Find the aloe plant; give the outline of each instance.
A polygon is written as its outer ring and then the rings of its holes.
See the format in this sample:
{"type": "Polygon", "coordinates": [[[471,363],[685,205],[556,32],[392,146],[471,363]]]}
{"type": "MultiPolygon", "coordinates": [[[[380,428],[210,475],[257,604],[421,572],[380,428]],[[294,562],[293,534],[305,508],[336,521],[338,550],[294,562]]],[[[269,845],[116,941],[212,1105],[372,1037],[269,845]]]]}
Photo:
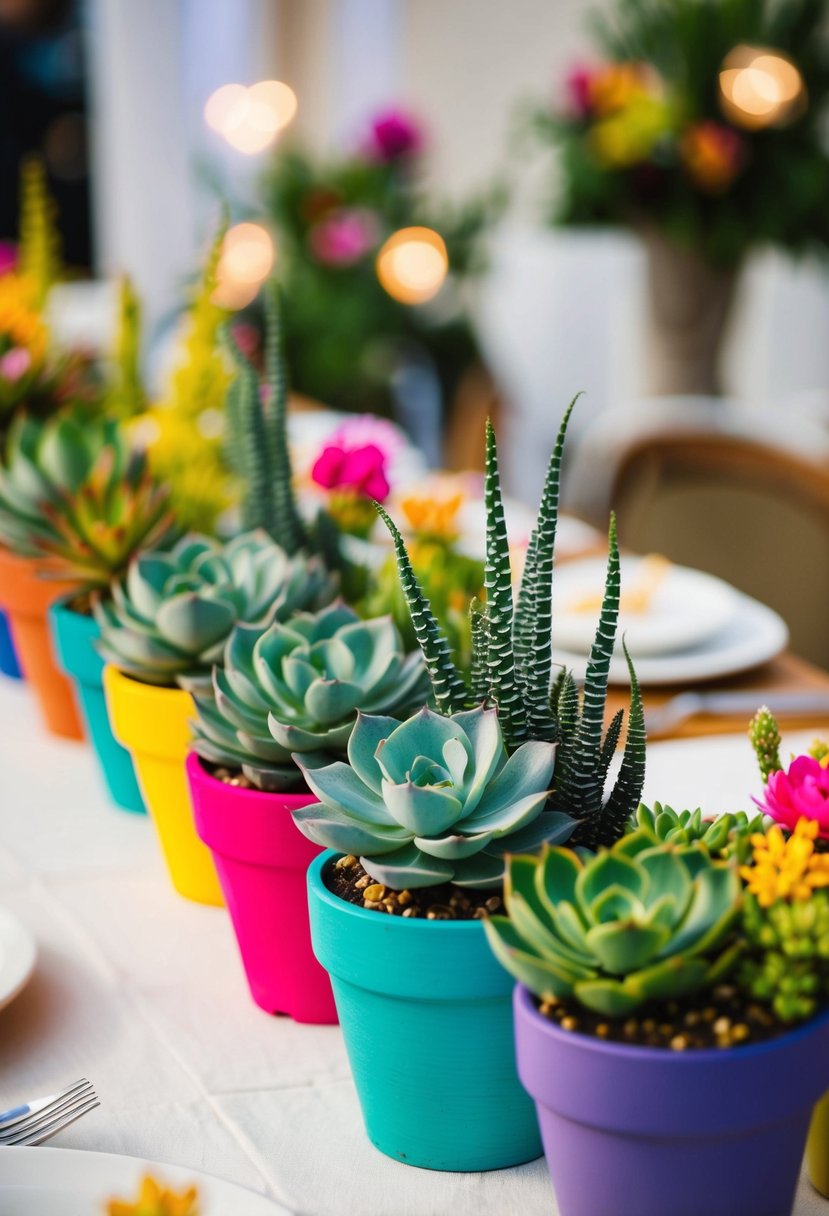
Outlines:
{"type": "Polygon", "coordinates": [[[638,681],[626,650],[631,686],[630,712],[621,769],[606,798],[604,790],[610,762],[620,737],[623,715],[621,710],[604,733],[604,722],[609,672],[617,631],[620,588],[620,566],[615,520],[611,517],[609,533],[609,561],[600,618],[589,658],[582,697],[569,672],[553,678],[551,646],[553,565],[564,442],[575,399],[565,413],[550,460],[535,527],[530,539],[517,601],[513,594],[508,543],[494,431],[487,423],[485,495],[486,515],[485,603],[473,602],[470,609],[473,654],[471,675],[467,681],[452,659],[450,645],[415,574],[402,535],[382,507],[377,508],[391,534],[397,558],[398,570],[417,639],[424,655],[438,709],[451,716],[481,702],[498,707],[507,749],[513,751],[528,739],[560,743],[551,806],[578,819],[577,840],[590,848],[611,844],[623,834],[628,818],[640,801],[645,769],[644,715],[638,681]]]}
{"type": "Polygon", "coordinates": [[[225,544],[199,534],[188,534],[169,551],[145,551],[133,558],[123,582],[113,584],[111,599],[98,598],[93,607],[101,632],[99,651],[109,661],[137,679],[157,685],[179,684],[196,690],[209,684],[212,665],[220,662],[225,644],[236,622],[262,625],[290,616],[294,612],[330,601],[336,588],[333,581],[318,559],[288,554],[263,531],[239,535],[225,544]]]}
{"type": "Polygon", "coordinates": [[[508,756],[497,711],[480,707],[445,717],[425,707],[402,723],[388,717],[360,713],[347,745],[348,763],[321,764],[310,757],[295,756],[318,803],[294,812],[294,821],[306,837],[323,846],[358,856],[366,871],[376,880],[398,890],[447,883],[476,888],[501,885],[506,851],[537,847],[544,839],[567,839],[574,826],[569,816],[545,811],[555,760],[555,743],[527,741],[508,756]]]}
{"type": "Polygon", "coordinates": [[[406,655],[399,635],[390,617],[364,621],[340,601],[315,614],[301,613],[263,629],[237,625],[227,642],[223,664],[213,669],[212,695],[202,694],[195,697],[194,750],[206,760],[240,770],[259,789],[284,791],[304,784],[292,754],[344,755],[359,711],[400,716],[424,701],[428,687],[420,653],[406,655]]]}
{"type": "Polygon", "coordinates": [[[107,587],[111,579],[121,577],[131,557],[142,547],[158,545],[169,532],[173,521],[166,489],[153,479],[143,453],[132,451],[119,425],[111,420],[76,417],[67,412],[43,423],[20,415],[10,429],[6,462],[0,469],[0,541],[17,554],[42,559],[49,573],[75,583],[85,591],[107,587]]]}
{"type": "Polygon", "coordinates": [[[728,973],[741,948],[728,939],[739,913],[741,885],[734,865],[713,859],[699,841],[686,846],[654,841],[649,831],[637,831],[586,861],[569,849],[546,846],[540,855],[509,857],[504,896],[507,915],[490,917],[484,924],[491,948],[503,966],[542,1000],[575,1000],[597,1013],[613,1018],[628,1016],[646,1001],[674,999],[711,986],[728,973]]]}

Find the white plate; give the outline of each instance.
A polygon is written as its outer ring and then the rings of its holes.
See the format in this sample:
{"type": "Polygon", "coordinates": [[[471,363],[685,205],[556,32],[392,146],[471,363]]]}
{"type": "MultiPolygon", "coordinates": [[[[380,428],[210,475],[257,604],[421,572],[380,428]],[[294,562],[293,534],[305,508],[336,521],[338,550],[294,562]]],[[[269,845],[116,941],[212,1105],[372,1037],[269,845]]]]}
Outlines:
{"type": "Polygon", "coordinates": [[[0,1148],[0,1210],[3,1216],[104,1216],[106,1202],[111,1198],[132,1199],[136,1197],[141,1178],[148,1173],[174,1190],[182,1191],[192,1184],[198,1187],[200,1197],[199,1216],[289,1216],[287,1209],[251,1191],[194,1170],[148,1162],[136,1158],[110,1154],[44,1147],[28,1148],[0,1148]]]}
{"type": "MultiPolygon", "coordinates": [[[[647,611],[640,613],[625,612],[625,598],[639,587],[646,576],[641,557],[623,557],[621,565],[622,608],[619,617],[616,650],[620,653],[623,634],[632,657],[673,653],[697,646],[720,633],[736,614],[740,594],[727,583],[706,573],[670,564],[653,592],[647,611]]],[[[587,654],[594,640],[607,563],[602,557],[569,562],[557,570],[553,582],[554,644],[569,652],[587,654]],[[598,604],[594,611],[573,611],[572,606],[582,599],[595,596],[598,604]]]]}
{"type": "MultiPolygon", "coordinates": [[[[715,679],[749,670],[768,661],[784,650],[788,642],[788,629],[782,618],[767,606],[737,592],[737,610],[732,620],[718,633],[703,644],[678,653],[638,657],[635,662],[637,676],[642,686],[689,684],[715,679]]],[[[571,669],[578,680],[584,678],[586,665],[586,655],[553,649],[553,661],[571,669]]],[[[614,656],[610,669],[610,683],[628,685],[629,677],[625,660],[614,656]]]]}
{"type": "Polygon", "coordinates": [[[36,946],[33,937],[17,918],[5,909],[0,908],[0,1010],[10,1003],[26,985],[34,969],[36,957],[36,946]]]}

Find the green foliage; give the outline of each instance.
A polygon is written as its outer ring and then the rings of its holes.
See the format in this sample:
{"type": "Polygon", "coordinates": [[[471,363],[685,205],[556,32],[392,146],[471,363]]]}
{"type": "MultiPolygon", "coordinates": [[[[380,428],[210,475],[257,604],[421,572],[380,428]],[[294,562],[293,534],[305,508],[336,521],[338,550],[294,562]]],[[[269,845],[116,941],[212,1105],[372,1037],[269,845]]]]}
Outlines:
{"type": "Polygon", "coordinates": [[[206,760],[241,770],[259,789],[284,791],[304,785],[291,754],[344,753],[359,712],[401,715],[424,700],[426,679],[419,654],[406,655],[398,633],[389,618],[364,621],[340,601],[315,614],[301,613],[265,628],[237,625],[227,642],[223,665],[213,668],[212,694],[197,694],[194,749],[206,760]]]}
{"type": "MultiPolygon", "coordinates": [[[[665,108],[663,131],[629,163],[609,164],[598,155],[593,133],[600,114],[551,115],[545,107],[531,122],[538,136],[560,147],[562,188],[553,213],[554,222],[569,224],[657,224],[673,241],[701,251],[713,264],[735,265],[755,246],[768,244],[799,252],[814,244],[824,249],[829,242],[829,217],[824,203],[829,187],[829,160],[823,140],[829,82],[829,3],[825,0],[616,0],[592,21],[599,52],[612,64],[644,64],[655,70],[668,89],[667,101],[657,91],[655,104],[665,108]],[[789,123],[758,130],[735,128],[719,106],[719,73],[726,55],[739,45],[774,48],[790,58],[802,74],[809,104],[789,123]],[[716,124],[722,154],[734,161],[725,178],[699,179],[689,167],[684,140],[705,124],[716,124]]],[[[622,116],[625,135],[635,135],[636,113],[622,116]]]]}
{"type": "Polygon", "coordinates": [[[617,842],[613,847],[585,860],[569,849],[546,847],[540,855],[509,857],[505,885],[506,916],[495,916],[484,922],[490,945],[503,966],[542,1000],[574,999],[588,1008],[611,1018],[626,1017],[647,1001],[673,999],[709,987],[730,970],[740,948],[727,940],[739,911],[740,885],[736,870],[728,863],[712,860],[706,848],[698,842],[689,845],[655,842],[648,831],[638,831],[617,842]]]}
{"type": "Polygon", "coordinates": [[[778,723],[767,707],[763,706],[756,713],[749,726],[748,735],[757,757],[764,784],[768,782],[769,776],[782,768],[779,751],[781,739],[778,723]]]}
{"type": "Polygon", "coordinates": [[[11,428],[5,465],[0,468],[0,541],[17,554],[42,559],[50,574],[74,582],[84,591],[106,588],[112,579],[120,578],[136,551],[162,543],[173,522],[167,490],[152,478],[144,454],[132,450],[118,422],[112,420],[89,418],[65,411],[42,423],[20,414],[11,428]]]}
{"type": "Polygon", "coordinates": [[[21,166],[20,235],[20,271],[34,286],[36,308],[42,309],[51,288],[58,279],[61,267],[60,240],[56,224],[56,206],[48,191],[44,166],[38,157],[33,156],[24,160],[21,166]]]}
{"type": "Polygon", "coordinates": [[[712,820],[703,818],[700,809],[677,812],[669,806],[654,801],[652,809],[641,803],[629,822],[629,831],[647,831],[654,841],[685,845],[697,842],[703,843],[712,856],[725,858],[736,854],[742,861],[747,839],[751,834],[763,831],[763,816],[760,812],[750,817],[745,812],[725,813],[712,820]]]}
{"type": "Polygon", "coordinates": [[[142,412],[147,406],[147,397],[140,370],[141,348],[141,305],[129,279],[125,275],[120,279],[118,291],[118,314],[112,363],[105,395],[104,406],[108,415],[120,419],[129,419],[142,412]]]}
{"type": "Polygon", "coordinates": [[[813,1015],[829,998],[829,891],[822,889],[811,893],[808,900],[793,902],[778,900],[769,907],[763,908],[753,894],[746,894],[743,921],[750,951],[741,964],[740,982],[755,999],[770,1006],[780,1020],[787,1023],[805,1020],[813,1015]]]}
{"type": "Polygon", "coordinates": [[[171,551],[142,551],[131,563],[124,581],[113,585],[111,599],[95,601],[94,612],[102,633],[98,649],[105,659],[142,682],[166,686],[178,684],[197,691],[210,685],[211,667],[222,660],[225,643],[237,622],[262,626],[303,609],[315,608],[332,599],[335,585],[317,557],[290,556],[263,531],[239,535],[224,545],[210,538],[189,533],[171,551]]]}
{"type": "Polygon", "coordinates": [[[414,357],[435,367],[445,401],[451,398],[464,372],[480,355],[457,285],[472,277],[483,265],[483,238],[502,209],[503,193],[495,189],[459,206],[436,206],[427,196],[413,158],[379,161],[360,151],[321,162],[295,145],[280,145],[264,182],[264,200],[278,233],[280,283],[292,305],[285,317],[286,352],[295,390],[338,409],[390,414],[392,410],[391,378],[401,359],[414,357]],[[400,304],[383,291],[375,271],[375,258],[383,242],[398,228],[422,224],[438,231],[446,242],[451,279],[442,293],[440,309],[400,304]],[[327,224],[349,214],[366,230],[365,242],[350,258],[328,260],[321,251],[318,237],[327,224]]]}
{"type": "Polygon", "coordinates": [[[540,741],[525,743],[508,757],[496,711],[480,707],[448,717],[425,708],[402,723],[392,718],[360,714],[348,743],[348,762],[318,765],[309,758],[301,765],[308,785],[321,801],[294,813],[294,821],[306,837],[327,847],[359,856],[364,867],[374,879],[398,890],[447,882],[478,888],[501,884],[506,851],[537,847],[544,839],[566,840],[573,826],[569,817],[544,810],[554,765],[555,746],[540,741]]]}
{"type": "Polygon", "coordinates": [[[507,749],[512,751],[528,738],[560,743],[551,805],[578,820],[577,840],[591,848],[610,844],[624,832],[626,821],[639,803],[644,781],[645,757],[644,714],[638,682],[626,651],[631,682],[630,716],[621,770],[607,797],[603,794],[609,761],[622,724],[614,724],[609,740],[603,736],[609,669],[618,623],[620,572],[615,520],[611,519],[609,538],[610,550],[606,586],[581,700],[571,675],[551,681],[551,609],[553,561],[564,439],[574,401],[566,411],[551,459],[518,597],[514,604],[494,433],[487,429],[485,603],[470,606],[470,623],[473,645],[471,676],[467,682],[452,659],[450,644],[413,569],[402,535],[382,508],[378,509],[394,541],[402,589],[408,602],[415,633],[425,658],[439,711],[452,715],[483,701],[498,708],[507,749]]]}

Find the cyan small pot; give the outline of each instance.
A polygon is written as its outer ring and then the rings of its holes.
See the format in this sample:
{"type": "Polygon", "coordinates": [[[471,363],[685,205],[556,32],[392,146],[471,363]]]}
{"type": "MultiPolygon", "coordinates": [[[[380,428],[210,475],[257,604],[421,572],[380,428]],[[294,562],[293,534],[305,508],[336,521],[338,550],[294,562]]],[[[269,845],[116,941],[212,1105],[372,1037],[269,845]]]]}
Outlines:
{"type": "Polygon", "coordinates": [[[512,981],[492,956],[480,921],[435,921],[387,915],[352,905],[329,891],[324,875],[338,855],[329,850],[311,863],[308,874],[311,933],[315,955],[330,974],[339,1018],[368,1136],[381,1152],[406,1164],[445,1171],[482,1171],[516,1165],[539,1157],[542,1151],[534,1109],[518,1080],[514,1056],[511,999],[512,981]]]}
{"type": "Polygon", "coordinates": [[[49,621],[58,665],[72,680],[89,739],[99,762],[110,797],[120,808],[134,812],[146,812],[129,752],[118,743],[112,732],[102,682],[104,662],[95,648],[99,635],[99,628],[94,618],[71,610],[62,599],[49,609],[49,621]]]}
{"type": "Polygon", "coordinates": [[[522,1081],[536,1101],[547,1160],[561,1216],[787,1216],[792,1210],[812,1108],[829,1081],[829,1014],[824,1014],[776,1039],[748,1046],[680,1052],[616,1043],[565,1031],[540,1014],[529,991],[518,985],[514,999],[518,1068],[522,1081]]]}
{"type": "Polygon", "coordinates": [[[22,675],[5,611],[0,610],[0,673],[10,678],[21,679],[22,675]]]}

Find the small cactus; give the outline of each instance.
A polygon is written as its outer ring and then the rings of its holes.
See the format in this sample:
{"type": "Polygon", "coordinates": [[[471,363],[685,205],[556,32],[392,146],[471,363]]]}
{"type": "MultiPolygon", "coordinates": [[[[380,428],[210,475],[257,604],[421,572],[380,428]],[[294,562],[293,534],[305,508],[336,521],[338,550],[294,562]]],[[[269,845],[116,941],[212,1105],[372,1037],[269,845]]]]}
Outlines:
{"type": "Polygon", "coordinates": [[[755,751],[764,784],[768,782],[769,776],[782,768],[779,751],[781,738],[777,721],[767,706],[762,706],[753,717],[749,726],[749,738],[755,751]]]}

